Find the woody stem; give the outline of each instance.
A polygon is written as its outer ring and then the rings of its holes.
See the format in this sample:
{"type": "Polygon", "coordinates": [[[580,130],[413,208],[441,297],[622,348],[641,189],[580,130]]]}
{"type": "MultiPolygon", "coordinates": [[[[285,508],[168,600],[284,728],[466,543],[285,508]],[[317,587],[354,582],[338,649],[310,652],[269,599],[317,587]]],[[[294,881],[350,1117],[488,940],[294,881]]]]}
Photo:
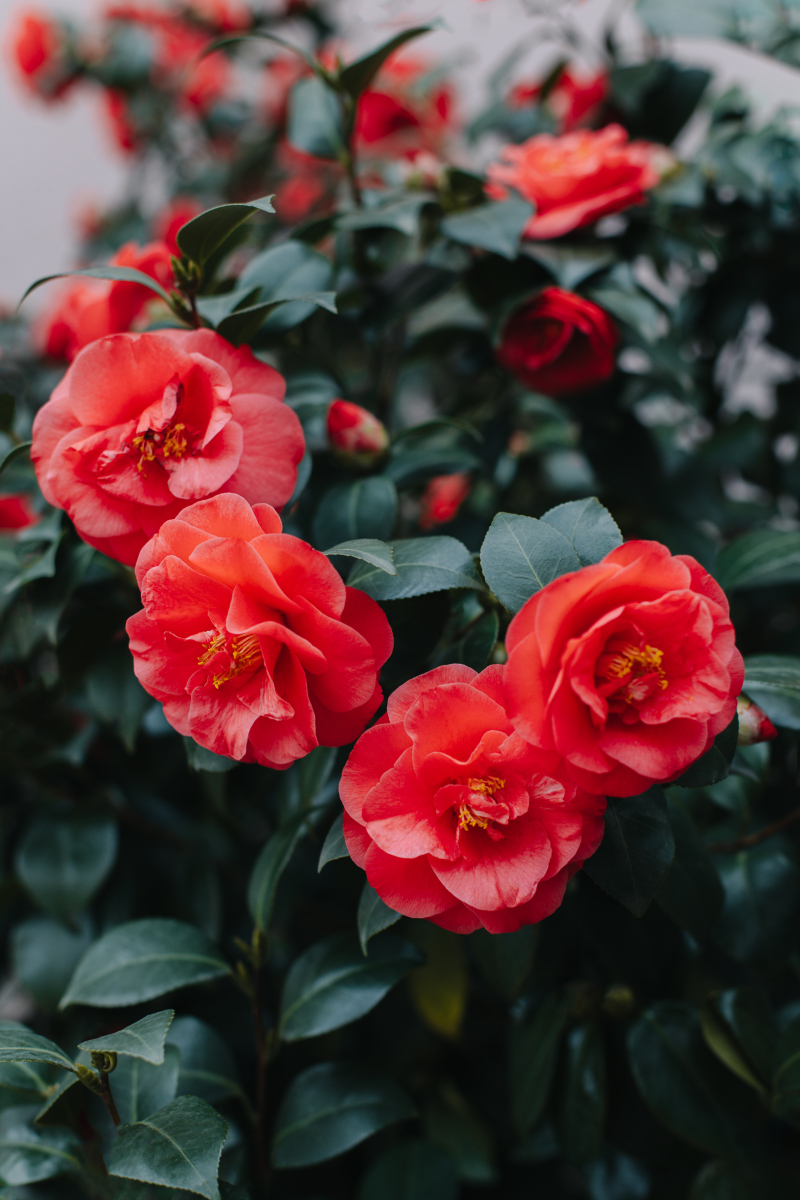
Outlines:
{"type": "Polygon", "coordinates": [[[108,1111],[116,1130],[120,1126],[121,1119],[112,1094],[108,1078],[108,1073],[101,1071],[99,1072],[100,1090],[100,1095],[108,1111]]]}
{"type": "Polygon", "coordinates": [[[785,829],[800,819],[800,807],[771,824],[750,834],[726,841],[713,842],[707,845],[708,853],[731,853],[757,845],[785,829]]]}

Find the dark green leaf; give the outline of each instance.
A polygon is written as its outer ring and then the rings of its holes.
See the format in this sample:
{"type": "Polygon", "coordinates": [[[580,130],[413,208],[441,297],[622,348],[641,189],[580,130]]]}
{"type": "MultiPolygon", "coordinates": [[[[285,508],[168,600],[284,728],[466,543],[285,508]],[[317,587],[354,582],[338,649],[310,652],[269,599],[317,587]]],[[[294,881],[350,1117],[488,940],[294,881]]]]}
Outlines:
{"type": "Polygon", "coordinates": [[[675,785],[688,788],[707,787],[722,780],[728,776],[731,763],[736,752],[738,735],[738,718],[735,714],[732,721],[722,732],[717,735],[711,747],[697,760],[675,781],[675,785]]]}
{"type": "Polygon", "coordinates": [[[732,1071],[760,1093],[766,1092],[770,1085],[778,1035],[774,1017],[762,994],[752,987],[742,987],[709,994],[701,1011],[701,1025],[706,1042],[719,1059],[732,1071]]]}
{"type": "Polygon", "coordinates": [[[107,265],[108,266],[98,266],[58,273],[38,279],[27,289],[19,303],[19,307],[34,290],[46,283],[57,279],[76,276],[121,282],[135,283],[145,287],[157,294],[160,298],[169,304],[170,300],[169,293],[153,278],[145,273],[131,267],[107,265]]]}
{"type": "Polygon", "coordinates": [[[342,1063],[320,1063],[305,1070],[293,1080],[284,1098],[277,1116],[273,1148],[273,1161],[278,1168],[303,1167],[336,1157],[388,1125],[417,1115],[410,1100],[392,1079],[358,1064],[342,1063]]]}
{"type": "Polygon", "coordinates": [[[457,1089],[445,1083],[426,1103],[424,1114],[424,1127],[429,1140],[450,1154],[455,1164],[459,1179],[469,1185],[483,1185],[497,1183],[498,1173],[494,1164],[493,1142],[491,1131],[457,1089]]]}
{"type": "Polygon", "coordinates": [[[113,868],[117,853],[118,835],[116,823],[113,818],[100,814],[84,816],[77,813],[71,816],[50,815],[37,818],[27,829],[18,845],[14,860],[15,872],[26,889],[38,904],[48,912],[61,916],[84,909],[113,868]]]}
{"type": "Polygon", "coordinates": [[[343,541],[365,538],[373,538],[383,541],[391,537],[396,521],[398,500],[396,487],[393,481],[384,476],[372,476],[332,488],[321,499],[313,524],[314,542],[316,546],[335,545],[343,541]]]}
{"type": "Polygon", "coordinates": [[[722,909],[724,893],[717,871],[690,817],[676,805],[670,805],[669,814],[675,845],[675,855],[666,877],[656,895],[657,904],[678,924],[697,938],[705,936],[715,924],[722,909]]]}
{"type": "Polygon", "coordinates": [[[68,1172],[75,1172],[81,1168],[80,1144],[74,1134],[67,1130],[55,1128],[39,1129],[31,1123],[37,1109],[26,1106],[7,1109],[0,1113],[0,1179],[8,1186],[22,1186],[38,1182],[68,1172]]]}
{"type": "Polygon", "coordinates": [[[502,603],[513,612],[517,612],[532,595],[563,574],[579,569],[581,564],[577,554],[568,538],[548,523],[528,517],[499,512],[494,518],[481,548],[481,565],[487,584],[502,603]]]}
{"type": "Polygon", "coordinates": [[[29,441],[13,446],[0,461],[0,475],[12,463],[23,456],[28,454],[33,443],[29,441]]]}
{"type": "Polygon", "coordinates": [[[538,926],[524,926],[515,932],[499,934],[491,934],[483,928],[470,936],[470,946],[486,982],[509,1002],[513,1000],[532,967],[539,938],[538,926]]]}
{"type": "Polygon", "coordinates": [[[389,934],[372,944],[369,958],[365,958],[356,935],[341,932],[316,944],[294,961],[285,981],[279,1015],[279,1032],[286,1042],[316,1036],[350,1023],[370,1011],[409,970],[423,961],[423,955],[411,944],[389,934]]]}
{"type": "Polygon", "coordinates": [[[86,685],[89,702],[97,718],[111,724],[116,730],[130,754],[134,752],[136,740],[143,716],[152,699],[137,679],[133,669],[133,659],[127,644],[118,642],[99,658],[86,676],[86,685]]]}
{"type": "Polygon", "coordinates": [[[750,1193],[739,1169],[720,1162],[708,1162],[700,1171],[693,1181],[687,1200],[750,1200],[750,1193]]]}
{"type": "Polygon", "coordinates": [[[392,547],[397,576],[390,576],[376,567],[367,564],[357,565],[348,578],[348,586],[357,588],[377,600],[396,600],[452,588],[466,588],[482,589],[476,575],[471,556],[464,545],[454,538],[441,536],[435,537],[406,539],[387,543],[392,547]]]}
{"type": "Polygon", "coordinates": [[[75,1129],[78,1123],[80,1111],[85,1102],[86,1094],[85,1088],[78,1076],[71,1074],[62,1076],[60,1083],[48,1096],[45,1103],[37,1110],[34,1120],[35,1126],[64,1126],[75,1129]]]}
{"type": "Polygon", "coordinates": [[[326,291],[309,294],[292,295],[287,297],[281,296],[239,309],[223,320],[217,328],[219,334],[237,345],[252,340],[262,327],[267,328],[267,323],[271,315],[278,317],[282,308],[288,315],[281,319],[273,331],[278,332],[302,321],[317,307],[333,313],[337,313],[336,292],[326,291]]]}
{"type": "Polygon", "coordinates": [[[520,197],[516,196],[503,201],[490,201],[468,211],[445,217],[441,223],[441,232],[453,241],[491,251],[511,261],[517,257],[523,232],[535,209],[534,205],[520,197]]]}
{"type": "Polygon", "coordinates": [[[336,748],[317,747],[283,774],[280,785],[279,808],[279,824],[284,825],[301,816],[314,820],[328,805],[337,792],[337,781],[332,775],[336,757],[336,748]]]}
{"type": "Polygon", "coordinates": [[[301,242],[292,239],[266,249],[257,255],[248,263],[239,279],[239,289],[259,289],[247,308],[253,311],[263,306],[280,302],[280,307],[270,312],[264,307],[266,318],[259,327],[266,333],[279,333],[302,322],[319,306],[335,312],[335,293],[330,291],[333,278],[333,268],[329,259],[301,242]],[[315,297],[307,301],[301,297],[315,297]]]}
{"type": "Polygon", "coordinates": [[[17,1022],[3,1021],[0,1024],[0,1063],[25,1062],[49,1063],[75,1072],[74,1063],[55,1043],[44,1037],[33,1032],[17,1022]]]}
{"type": "Polygon", "coordinates": [[[739,961],[747,963],[763,961],[785,954],[794,945],[800,896],[800,880],[794,855],[788,843],[781,838],[773,838],[764,843],[729,856],[718,856],[717,861],[725,893],[723,912],[715,930],[715,937],[726,952],[739,961]]]}
{"type": "Polygon", "coordinates": [[[397,1145],[385,1153],[367,1170],[359,1194],[359,1200],[457,1200],[458,1182],[452,1156],[428,1142],[418,1140],[397,1145]]]}
{"type": "Polygon", "coordinates": [[[374,51],[350,64],[342,71],[338,81],[341,88],[355,100],[367,89],[387,59],[404,44],[430,31],[434,26],[426,25],[407,29],[396,35],[374,51]]]}
{"type": "Polygon", "coordinates": [[[635,1024],[628,1035],[628,1056],[633,1077],[643,1097],[660,1121],[679,1137],[710,1154],[735,1160],[740,1152],[740,1127],[738,1114],[731,1101],[731,1076],[713,1057],[703,1041],[697,1014],[689,1005],[675,1001],[661,1001],[648,1010],[635,1024]]]}
{"type": "Polygon", "coordinates": [[[560,287],[573,292],[583,281],[612,264],[614,260],[614,251],[600,246],[584,245],[579,247],[563,245],[553,242],[530,241],[525,243],[524,252],[530,257],[541,263],[550,273],[560,287]]]}
{"type": "Polygon", "coordinates": [[[180,1053],[174,1045],[166,1046],[163,1062],[157,1065],[137,1058],[120,1058],[116,1068],[110,1076],[110,1085],[123,1125],[144,1119],[161,1109],[176,1097],[180,1062],[180,1053]]]}
{"type": "Polygon", "coordinates": [[[350,541],[346,541],[322,552],[328,556],[341,555],[358,559],[371,564],[389,575],[397,576],[392,547],[384,542],[374,539],[355,539],[350,541]]]}
{"type": "Polygon", "coordinates": [[[572,545],[582,566],[587,566],[598,562],[623,542],[622,535],[616,523],[609,512],[594,496],[586,499],[564,503],[546,512],[541,519],[564,535],[572,545]]]}
{"type": "MultiPolygon", "coordinates": [[[[5,1108],[15,1103],[19,1104],[40,1102],[45,1099],[52,1093],[55,1074],[49,1063],[12,1062],[1,1062],[0,1067],[0,1107],[5,1108]]],[[[72,1074],[58,1076],[60,1080],[67,1082],[76,1082],[76,1076],[72,1074]]]]}
{"type": "Polygon", "coordinates": [[[204,1196],[208,1200],[220,1200],[217,1175],[222,1148],[228,1132],[228,1123],[206,1102],[194,1096],[183,1096],[174,1100],[145,1120],[121,1127],[118,1140],[114,1145],[107,1162],[110,1175],[188,1191],[204,1196]]]}
{"type": "Polygon", "coordinates": [[[605,833],[598,851],[586,861],[584,870],[596,883],[638,917],[643,916],[663,882],[672,863],[675,846],[666,800],[662,788],[655,786],[639,796],[620,798],[609,797],[605,817],[605,833]]]}
{"type": "Polygon", "coordinates": [[[372,937],[395,924],[401,918],[401,914],[389,907],[369,884],[365,881],[358,906],[357,921],[360,944],[364,955],[368,953],[368,942],[372,937]]]}
{"type": "Polygon", "coordinates": [[[276,831],[265,844],[253,869],[248,888],[248,905],[251,916],[258,930],[267,930],[271,919],[279,879],[290,861],[296,847],[306,828],[306,818],[304,814],[300,814],[276,831]]]}
{"type": "MultiPolygon", "coordinates": [[[[9,433],[12,429],[16,413],[16,401],[14,395],[0,390],[0,432],[9,433]]],[[[0,374],[0,388],[2,388],[3,378],[0,374]]]]}
{"type": "MultiPolygon", "coordinates": [[[[772,1108],[776,1115],[790,1121],[796,1126],[800,1124],[800,1018],[795,1018],[781,1034],[776,1045],[772,1045],[772,1057],[775,1067],[772,1082],[772,1108]]],[[[759,1070],[768,1069],[767,1051],[770,1047],[768,1039],[770,1035],[774,1035],[774,1022],[768,1020],[762,1029],[749,1023],[747,1031],[750,1036],[751,1052],[756,1054],[759,1060],[759,1070]]],[[[765,1007],[762,999],[760,1009],[765,1007]]]]}
{"type": "Polygon", "coordinates": [[[290,92],[287,128],[287,141],[300,151],[322,159],[337,159],[344,152],[345,142],[341,101],[333,90],[317,76],[301,78],[290,92]]]}
{"type": "Polygon", "coordinates": [[[544,1112],[552,1085],[561,1038],[572,1002],[572,995],[565,990],[547,997],[524,1026],[512,1028],[510,1051],[508,1058],[510,1078],[511,1112],[517,1131],[523,1136],[536,1125],[544,1112]]]}
{"type": "Polygon", "coordinates": [[[729,592],[748,588],[800,582],[800,531],[790,531],[763,529],[748,533],[737,539],[722,550],[717,559],[715,574],[720,585],[729,592]]]}
{"type": "Polygon", "coordinates": [[[164,1063],[164,1050],[167,1034],[174,1017],[174,1009],[168,1009],[147,1016],[129,1026],[114,1033],[80,1043],[79,1048],[88,1052],[97,1051],[109,1051],[143,1060],[156,1065],[164,1063]]]}
{"type": "Polygon", "coordinates": [[[166,918],[147,918],[118,925],[92,945],[78,965],[59,1007],[64,1008],[77,1003],[100,1007],[117,1007],[140,1003],[178,988],[221,977],[229,973],[230,968],[211,941],[198,929],[182,922],[166,918]]]}
{"type": "Polygon", "coordinates": [[[436,199],[435,193],[421,191],[409,193],[404,191],[397,197],[386,199],[382,197],[378,203],[346,211],[336,219],[335,226],[338,231],[343,232],[381,228],[394,229],[409,237],[415,236],[418,229],[421,209],[436,199]]]}
{"type": "Polygon", "coordinates": [[[76,966],[90,945],[94,931],[91,921],[84,913],[73,917],[71,928],[53,917],[44,916],[29,918],[13,928],[11,939],[11,961],[14,973],[19,982],[45,1012],[55,1010],[76,966]]]}
{"type": "Polygon", "coordinates": [[[598,1152],[602,1139],[607,1103],[605,1053],[600,1026],[595,1022],[583,1022],[572,1028],[565,1039],[565,1058],[559,1109],[559,1131],[566,1158],[577,1165],[583,1165],[598,1152]]]}
{"type": "Polygon", "coordinates": [[[174,1021],[168,1033],[167,1046],[175,1046],[180,1052],[180,1062],[177,1089],[177,1095],[196,1095],[212,1104],[243,1095],[236,1066],[227,1044],[213,1028],[193,1016],[181,1016],[174,1021]]]}
{"type": "Polygon", "coordinates": [[[777,725],[792,729],[800,729],[800,658],[786,655],[752,655],[745,659],[745,690],[748,696],[763,709],[769,718],[777,725]]]}
{"type": "Polygon", "coordinates": [[[436,657],[436,666],[448,663],[461,663],[481,672],[486,665],[499,636],[499,619],[496,611],[489,611],[484,613],[460,640],[436,657]]]}
{"type": "Polygon", "coordinates": [[[205,211],[182,226],[177,234],[177,244],[183,254],[201,267],[233,232],[256,212],[275,213],[272,203],[273,196],[267,196],[250,202],[222,205],[205,211]]]}
{"type": "Polygon", "coordinates": [[[218,755],[195,742],[192,738],[184,737],[184,741],[189,767],[196,771],[205,771],[216,774],[228,772],[238,765],[236,760],[223,755],[218,755]]]}
{"type": "Polygon", "coordinates": [[[339,814],[334,821],[326,837],[321,850],[318,865],[318,873],[329,862],[337,859],[349,857],[349,852],[345,841],[343,829],[343,814],[339,814]]]}

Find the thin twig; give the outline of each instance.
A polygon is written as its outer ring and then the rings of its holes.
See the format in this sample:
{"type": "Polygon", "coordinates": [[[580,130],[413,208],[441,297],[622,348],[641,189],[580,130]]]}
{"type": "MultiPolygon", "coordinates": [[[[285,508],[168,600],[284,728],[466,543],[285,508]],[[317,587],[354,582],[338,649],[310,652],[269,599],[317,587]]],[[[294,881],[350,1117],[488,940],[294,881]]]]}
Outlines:
{"type": "Polygon", "coordinates": [[[733,853],[759,844],[785,829],[800,819],[800,809],[799,807],[773,823],[750,834],[726,841],[708,843],[707,849],[709,853],[733,853]]]}
{"type": "Polygon", "coordinates": [[[100,1088],[100,1095],[108,1111],[116,1130],[122,1122],[118,1111],[111,1091],[108,1079],[108,1073],[101,1071],[99,1072],[100,1088]]]}

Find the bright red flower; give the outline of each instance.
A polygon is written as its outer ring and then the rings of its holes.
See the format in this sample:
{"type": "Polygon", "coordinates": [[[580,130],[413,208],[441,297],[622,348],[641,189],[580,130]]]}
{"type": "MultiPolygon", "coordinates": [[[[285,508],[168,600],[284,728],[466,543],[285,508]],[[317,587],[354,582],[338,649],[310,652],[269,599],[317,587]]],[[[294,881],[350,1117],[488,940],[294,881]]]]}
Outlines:
{"type": "Polygon", "coordinates": [[[581,130],[559,136],[539,133],[519,146],[507,145],[501,152],[502,161],[489,166],[487,194],[496,199],[507,199],[509,186],[537,206],[525,230],[525,237],[537,239],[553,238],[644,201],[646,192],[660,181],[658,164],[667,152],[664,148],[644,142],[628,142],[627,132],[620,125],[609,125],[598,131],[581,130]]]}
{"type": "MultiPolygon", "coordinates": [[[[601,71],[594,75],[582,75],[566,65],[543,102],[558,121],[561,133],[567,133],[591,120],[608,94],[609,82],[607,72],[601,71]]],[[[518,84],[509,92],[508,102],[511,107],[518,108],[540,100],[542,89],[541,84],[531,85],[518,84]]]]}
{"type": "Polygon", "coordinates": [[[166,717],[177,730],[213,752],[283,770],[318,745],[337,746],[350,742],[360,734],[383,698],[377,674],[393,648],[392,632],[380,607],[362,592],[346,587],[329,559],[296,537],[282,533],[280,517],[268,504],[249,505],[240,495],[225,494],[184,508],[178,519],[166,521],[140,554],[136,568],[144,608],[126,623],[136,676],[148,692],[163,703],[166,717]]]}
{"type": "Polygon", "coordinates": [[[468,496],[471,489],[470,477],[464,472],[434,477],[429,481],[421,498],[419,524],[421,529],[426,530],[453,520],[461,505],[468,496]]]}
{"type": "Polygon", "coordinates": [[[296,413],[282,403],[286,382],[273,368],[259,361],[246,346],[236,349],[211,330],[187,331],[166,329],[155,333],[111,335],[91,344],[80,353],[34,421],[32,455],[42,492],[53,506],[66,510],[83,540],[117,560],[133,565],[143,545],[162,525],[198,499],[233,491],[252,503],[285,504],[292,494],[305,441],[296,413]]]}
{"type": "Polygon", "coordinates": [[[762,709],[743,693],[737,700],[738,730],[738,745],[750,745],[775,739],[777,735],[777,731],[770,719],[762,709]]]}
{"type": "Polygon", "coordinates": [[[429,67],[425,62],[406,53],[395,53],[383,65],[374,84],[361,95],[357,107],[354,136],[362,154],[397,157],[401,155],[412,157],[421,151],[437,151],[453,126],[453,94],[449,84],[439,82],[428,88],[421,86],[429,67]]]}
{"type": "Polygon", "coordinates": [[[504,326],[497,351],[498,361],[513,375],[531,389],[553,396],[581,392],[610,377],[615,368],[615,350],[618,340],[617,328],[607,313],[589,300],[557,287],[544,289],[535,299],[515,311],[504,326]]]}
{"type": "Polygon", "coordinates": [[[37,524],[41,518],[32,508],[28,495],[24,493],[8,493],[0,495],[0,531],[18,530],[37,524]]]}
{"type": "Polygon", "coordinates": [[[720,587],[694,559],[686,555],[673,556],[658,542],[631,541],[611,551],[600,563],[560,577],[530,598],[512,621],[507,632],[506,698],[513,727],[533,745],[562,754],[571,777],[588,791],[615,796],[638,795],[654,783],[674,780],[710,747],[714,739],[733,719],[744,673],[726,598],[720,587]]]}
{"type": "Polygon", "coordinates": [[[335,399],[330,405],[327,415],[327,433],[331,447],[342,455],[367,467],[385,452],[389,442],[387,430],[381,421],[373,414],[359,405],[340,399],[335,399]]]}
{"type": "Polygon", "coordinates": [[[142,137],[131,118],[128,103],[128,97],[125,92],[114,89],[106,89],[103,95],[105,112],[112,135],[118,148],[126,154],[130,154],[136,151],[142,143],[142,137]]]}
{"type": "MultiPolygon", "coordinates": [[[[72,361],[80,350],[99,338],[115,333],[128,331],[148,306],[159,299],[153,291],[141,284],[119,281],[107,281],[79,278],[70,282],[62,292],[54,308],[47,312],[38,324],[37,337],[45,352],[51,357],[72,361]]],[[[110,261],[112,265],[132,267],[151,277],[168,289],[174,285],[169,250],[163,242],[155,242],[141,248],[132,242],[122,247],[110,261]]]]}
{"type": "Polygon", "coordinates": [[[340,783],[346,844],[353,859],[366,870],[368,881],[388,905],[409,917],[427,918],[450,930],[466,934],[482,926],[494,933],[509,932],[549,916],[561,902],[567,881],[602,840],[605,799],[589,794],[564,779],[558,756],[535,749],[514,732],[505,709],[501,667],[491,666],[479,674],[464,665],[446,665],[408,682],[389,697],[387,714],[360,738],[347,761],[340,783]]]}
{"type": "Polygon", "coordinates": [[[11,37],[11,53],[25,86],[40,99],[54,100],[62,97],[76,78],[75,72],[67,61],[65,32],[62,24],[48,15],[33,11],[23,11],[18,16],[11,37]]]}

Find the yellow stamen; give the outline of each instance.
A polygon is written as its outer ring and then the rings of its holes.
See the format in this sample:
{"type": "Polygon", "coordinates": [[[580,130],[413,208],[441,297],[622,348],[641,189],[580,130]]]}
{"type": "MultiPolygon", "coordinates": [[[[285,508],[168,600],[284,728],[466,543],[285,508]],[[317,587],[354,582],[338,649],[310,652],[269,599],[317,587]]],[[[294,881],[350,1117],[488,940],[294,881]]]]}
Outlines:
{"type": "MultiPolygon", "coordinates": [[[[211,681],[217,689],[234,677],[263,663],[261,651],[258,639],[255,635],[245,635],[233,639],[229,652],[231,663],[226,670],[215,675],[211,681]]],[[[211,639],[198,660],[198,665],[205,666],[220,652],[227,650],[227,636],[220,632],[211,639]]]]}
{"type": "MultiPolygon", "coordinates": [[[[472,778],[468,779],[466,785],[469,789],[478,799],[482,796],[492,797],[497,791],[505,787],[505,779],[494,776],[472,778]]],[[[458,809],[458,821],[460,829],[466,829],[472,827],[479,827],[483,829],[488,829],[490,818],[476,814],[468,804],[464,803],[458,809]]]]}
{"type": "Polygon", "coordinates": [[[459,828],[464,829],[476,826],[486,829],[488,828],[488,818],[483,819],[472,812],[472,810],[466,804],[462,804],[459,809],[459,828]]]}
{"type": "Polygon", "coordinates": [[[226,648],[226,637],[224,633],[217,633],[208,643],[204,651],[198,659],[198,665],[203,666],[207,665],[213,658],[218,653],[226,648]]]}
{"type": "Polygon", "coordinates": [[[184,433],[185,427],[185,423],[177,423],[170,428],[164,440],[161,448],[164,457],[181,457],[187,452],[187,440],[184,433]]]}
{"type": "Polygon", "coordinates": [[[505,786],[505,780],[499,777],[494,777],[490,776],[485,778],[472,778],[467,781],[467,785],[471,791],[491,796],[498,790],[505,786]]]}
{"type": "Polygon", "coordinates": [[[610,658],[604,668],[604,673],[607,677],[622,678],[639,668],[636,677],[652,672],[658,675],[659,685],[663,691],[668,687],[668,681],[661,665],[664,652],[647,644],[643,649],[639,649],[632,645],[626,645],[624,649],[610,658]]]}

